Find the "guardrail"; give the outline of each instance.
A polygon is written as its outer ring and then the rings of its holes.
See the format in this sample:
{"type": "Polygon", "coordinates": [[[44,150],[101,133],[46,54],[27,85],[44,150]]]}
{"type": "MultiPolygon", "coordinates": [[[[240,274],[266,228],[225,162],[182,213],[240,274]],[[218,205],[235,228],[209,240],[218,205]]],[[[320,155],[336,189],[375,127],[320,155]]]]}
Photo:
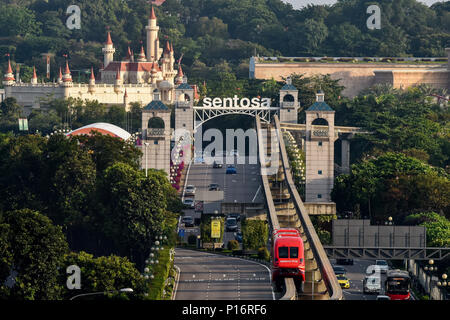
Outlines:
{"type": "Polygon", "coordinates": [[[299,214],[299,218],[302,224],[304,232],[305,232],[318,265],[330,295],[330,300],[339,300],[343,299],[343,293],[329,260],[312,223],[305,207],[299,195],[292,178],[291,172],[282,134],[279,120],[277,114],[274,117],[276,131],[280,146],[281,159],[286,181],[295,205],[299,214]]]}
{"type": "MultiPolygon", "coordinates": [[[[260,118],[256,115],[256,121],[258,140],[258,150],[260,163],[261,177],[267,204],[269,212],[269,216],[272,226],[272,230],[280,228],[273,199],[272,197],[266,195],[271,195],[271,192],[268,180],[267,175],[264,174],[263,166],[266,166],[267,161],[265,155],[265,150],[263,143],[260,118]]],[[[296,300],[297,297],[296,292],[296,288],[294,282],[292,278],[285,278],[285,286],[286,290],[284,295],[279,300],[296,300]]]]}
{"type": "Polygon", "coordinates": [[[265,149],[263,145],[262,133],[261,128],[261,123],[259,118],[257,115],[256,120],[258,140],[258,149],[260,164],[261,175],[264,192],[266,199],[268,207],[270,220],[272,225],[272,229],[278,229],[280,228],[273,199],[272,197],[267,197],[268,194],[271,194],[270,186],[268,180],[267,175],[263,174],[264,172],[264,167],[267,163],[265,155],[265,149]]]}

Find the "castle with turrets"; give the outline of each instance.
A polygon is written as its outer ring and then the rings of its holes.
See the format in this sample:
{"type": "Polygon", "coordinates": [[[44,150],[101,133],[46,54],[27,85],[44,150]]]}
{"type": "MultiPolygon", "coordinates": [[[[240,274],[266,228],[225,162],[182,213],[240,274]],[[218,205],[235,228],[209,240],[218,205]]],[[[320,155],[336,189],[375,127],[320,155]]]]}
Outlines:
{"type": "Polygon", "coordinates": [[[5,90],[5,98],[12,97],[16,98],[18,103],[27,109],[40,108],[40,100],[49,96],[56,98],[79,98],[83,100],[96,100],[107,105],[123,105],[125,110],[129,111],[131,102],[136,102],[146,105],[156,97],[166,104],[173,104],[175,100],[175,88],[187,81],[179,64],[178,71],[175,67],[174,48],[168,40],[161,48],[158,35],[159,28],[153,6],[146,28],[146,49],[142,44],[139,54],[135,55],[129,46],[126,57],[121,61],[114,60],[115,49],[109,30],[105,44],[102,50],[104,56],[103,67],[96,76],[92,67],[88,84],[78,83],[73,82],[68,60],[63,68],[60,68],[57,81],[52,83],[39,83],[35,69],[30,83],[22,83],[18,74],[14,77],[10,61],[8,61],[8,67],[3,79],[3,83],[5,90]]]}

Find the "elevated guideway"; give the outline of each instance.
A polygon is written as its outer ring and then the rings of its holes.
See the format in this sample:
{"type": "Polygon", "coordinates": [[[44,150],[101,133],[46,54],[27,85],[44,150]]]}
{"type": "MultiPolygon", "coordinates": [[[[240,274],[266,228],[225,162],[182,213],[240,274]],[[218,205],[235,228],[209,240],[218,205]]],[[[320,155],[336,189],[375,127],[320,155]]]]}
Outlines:
{"type": "Polygon", "coordinates": [[[281,300],[292,300],[296,299],[305,300],[340,300],[344,297],[342,291],[323,247],[317,235],[303,203],[298,193],[292,178],[279,120],[275,114],[274,124],[262,124],[260,119],[256,117],[259,156],[261,167],[261,177],[268,210],[268,215],[272,230],[288,227],[298,228],[304,242],[306,269],[306,279],[303,292],[299,292],[291,278],[285,279],[286,292],[281,300]]]}

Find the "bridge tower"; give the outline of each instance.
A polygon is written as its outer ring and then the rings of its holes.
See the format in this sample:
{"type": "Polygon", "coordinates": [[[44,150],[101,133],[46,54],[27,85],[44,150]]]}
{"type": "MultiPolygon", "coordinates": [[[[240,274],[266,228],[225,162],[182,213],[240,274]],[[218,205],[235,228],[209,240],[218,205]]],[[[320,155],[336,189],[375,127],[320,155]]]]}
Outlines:
{"type": "Polygon", "coordinates": [[[170,172],[170,140],[171,136],[170,119],[170,110],[160,99],[160,92],[156,88],[153,93],[153,100],[147,106],[143,108],[142,115],[142,149],[143,157],[141,162],[143,169],[150,168],[164,170],[169,176],[170,172]]]}
{"type": "Polygon", "coordinates": [[[296,87],[292,85],[292,78],[288,77],[285,85],[281,88],[280,93],[280,123],[298,123],[298,112],[299,106],[298,95],[298,91],[296,87]]]}
{"type": "Polygon", "coordinates": [[[334,179],[334,154],[335,130],[334,126],[335,112],[325,101],[325,94],[320,90],[316,95],[316,102],[306,110],[306,136],[305,140],[306,148],[306,202],[331,202],[331,191],[333,187],[334,179]]]}
{"type": "MultiPolygon", "coordinates": [[[[176,136],[179,136],[180,134],[184,135],[183,131],[185,132],[187,131],[192,138],[194,127],[194,90],[188,83],[182,82],[175,90],[175,132],[176,136]]],[[[174,137],[176,142],[179,137],[174,137]]]]}

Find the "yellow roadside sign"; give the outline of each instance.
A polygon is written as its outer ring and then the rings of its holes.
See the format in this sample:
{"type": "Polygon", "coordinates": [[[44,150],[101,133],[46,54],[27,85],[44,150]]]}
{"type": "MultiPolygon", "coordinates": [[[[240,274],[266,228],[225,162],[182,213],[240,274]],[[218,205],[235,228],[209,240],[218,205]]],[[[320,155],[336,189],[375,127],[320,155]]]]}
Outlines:
{"type": "Polygon", "coordinates": [[[211,223],[211,238],[220,238],[220,220],[212,220],[211,223]]]}

